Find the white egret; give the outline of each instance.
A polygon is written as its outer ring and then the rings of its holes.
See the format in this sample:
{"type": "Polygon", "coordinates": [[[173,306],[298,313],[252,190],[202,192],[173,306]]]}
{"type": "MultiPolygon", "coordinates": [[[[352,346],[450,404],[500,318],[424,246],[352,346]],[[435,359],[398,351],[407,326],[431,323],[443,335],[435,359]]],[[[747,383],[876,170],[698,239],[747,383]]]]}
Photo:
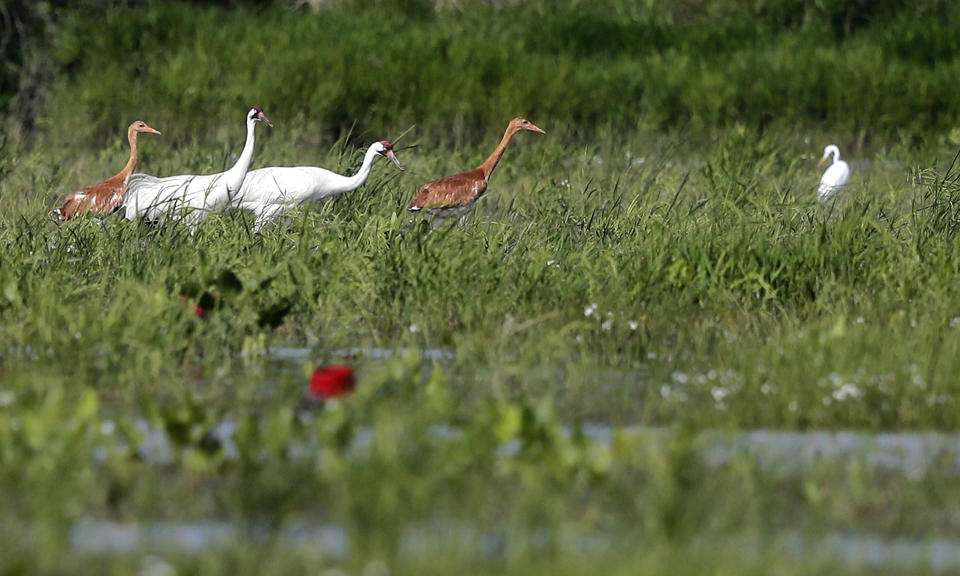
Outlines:
{"type": "Polygon", "coordinates": [[[841,192],[849,179],[851,171],[847,163],[840,159],[840,155],[839,148],[832,144],[825,147],[823,156],[817,167],[821,166],[832,154],[833,158],[832,163],[823,174],[818,189],[818,200],[824,202],[832,198],[841,192]]]}

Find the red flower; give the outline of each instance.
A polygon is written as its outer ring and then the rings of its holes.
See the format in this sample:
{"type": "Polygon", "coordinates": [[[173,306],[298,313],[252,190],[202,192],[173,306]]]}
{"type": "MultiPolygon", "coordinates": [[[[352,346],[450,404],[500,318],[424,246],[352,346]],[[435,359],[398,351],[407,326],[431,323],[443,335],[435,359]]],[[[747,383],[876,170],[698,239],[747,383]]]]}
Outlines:
{"type": "Polygon", "coordinates": [[[337,366],[321,367],[315,369],[312,375],[310,385],[310,395],[315,399],[326,400],[338,397],[354,390],[355,386],[354,369],[346,364],[337,366]]]}
{"type": "Polygon", "coordinates": [[[202,319],[207,318],[209,311],[198,304],[194,307],[194,315],[202,319]]]}

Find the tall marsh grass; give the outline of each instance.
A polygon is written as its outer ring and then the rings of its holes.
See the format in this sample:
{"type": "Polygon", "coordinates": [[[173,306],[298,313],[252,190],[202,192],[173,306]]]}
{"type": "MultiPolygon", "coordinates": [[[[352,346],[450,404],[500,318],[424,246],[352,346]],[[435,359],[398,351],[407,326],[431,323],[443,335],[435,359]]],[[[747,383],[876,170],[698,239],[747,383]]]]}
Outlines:
{"type": "Polygon", "coordinates": [[[220,133],[209,124],[231,120],[230,111],[259,102],[280,120],[288,135],[308,143],[337,137],[354,125],[363,133],[381,133],[415,124],[448,142],[464,137],[474,144],[482,133],[520,113],[583,137],[602,126],[615,126],[624,133],[642,129],[691,127],[699,131],[741,123],[754,127],[803,124],[871,138],[925,139],[951,129],[959,116],[952,87],[959,70],[957,39],[946,24],[960,15],[954,3],[937,1],[905,2],[628,2],[622,0],[489,2],[377,2],[344,0],[309,9],[278,4],[239,3],[231,8],[184,2],[105,3],[58,11],[49,53],[57,68],[41,130],[59,145],[93,135],[101,142],[136,116],[166,127],[174,140],[220,133]]]}

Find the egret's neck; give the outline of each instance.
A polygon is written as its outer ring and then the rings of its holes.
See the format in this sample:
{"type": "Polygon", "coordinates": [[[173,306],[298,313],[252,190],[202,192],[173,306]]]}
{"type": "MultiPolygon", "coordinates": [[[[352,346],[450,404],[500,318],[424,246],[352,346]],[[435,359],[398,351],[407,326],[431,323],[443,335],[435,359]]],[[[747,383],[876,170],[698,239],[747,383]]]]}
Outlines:
{"type": "Polygon", "coordinates": [[[255,140],[255,127],[256,121],[252,120],[247,120],[247,131],[245,144],[240,156],[235,164],[225,175],[226,184],[229,192],[234,193],[238,191],[242,185],[245,176],[250,166],[254,150],[255,140]]]}
{"type": "Polygon", "coordinates": [[[508,128],[501,141],[497,147],[484,163],[480,167],[483,172],[484,179],[488,180],[497,165],[508,145],[511,139],[516,132],[509,127],[508,128]]]}
{"type": "Polygon", "coordinates": [[[840,160],[840,156],[839,149],[835,148],[831,150],[832,160],[832,164],[835,163],[840,160]]]}
{"type": "Polygon", "coordinates": [[[367,151],[364,157],[362,165],[354,175],[344,180],[342,192],[349,192],[363,185],[369,176],[372,169],[372,165],[377,155],[373,144],[367,151]]]}
{"type": "Polygon", "coordinates": [[[124,178],[128,177],[134,170],[138,160],[137,132],[131,127],[128,131],[128,140],[130,147],[130,156],[126,164],[120,173],[124,178]]]}

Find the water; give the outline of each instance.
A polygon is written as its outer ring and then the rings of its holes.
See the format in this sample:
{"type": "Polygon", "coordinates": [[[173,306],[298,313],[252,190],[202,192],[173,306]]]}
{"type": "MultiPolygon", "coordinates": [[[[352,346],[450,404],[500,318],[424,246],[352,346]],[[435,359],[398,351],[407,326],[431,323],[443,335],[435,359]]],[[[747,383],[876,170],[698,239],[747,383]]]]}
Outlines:
{"type": "MultiPolygon", "coordinates": [[[[333,350],[329,353],[335,357],[348,358],[363,358],[376,361],[385,361],[397,356],[403,356],[411,349],[403,348],[398,349],[380,348],[351,347],[333,350]]],[[[286,346],[273,346],[268,349],[268,355],[273,359],[279,361],[295,362],[304,361],[312,358],[315,354],[310,348],[286,346]]],[[[416,349],[421,359],[428,361],[452,361],[456,359],[456,353],[440,348],[416,349]]]]}
{"type": "MultiPolygon", "coordinates": [[[[269,542],[296,549],[301,549],[333,559],[344,559],[350,552],[352,543],[347,528],[337,524],[299,524],[287,526],[274,533],[262,528],[241,528],[223,521],[193,522],[153,522],[121,523],[87,518],[74,523],[69,536],[70,549],[75,553],[115,556],[149,553],[186,554],[205,554],[233,545],[269,542]]],[[[811,534],[794,531],[785,531],[777,534],[748,534],[746,547],[740,535],[723,542],[712,543],[718,547],[735,546],[747,555],[778,549],[795,558],[828,560],[852,567],[888,569],[926,567],[941,573],[960,571],[960,541],[946,538],[917,539],[884,537],[868,533],[834,532],[811,534]]],[[[401,532],[399,555],[410,558],[428,558],[435,554],[455,551],[461,555],[489,561],[500,561],[519,551],[545,551],[556,546],[574,554],[593,554],[614,553],[626,544],[616,535],[603,536],[576,530],[564,530],[551,534],[541,531],[520,532],[495,528],[480,529],[466,525],[438,522],[426,524],[411,524],[401,532]]]]}
{"type": "MultiPolygon", "coordinates": [[[[820,463],[841,463],[859,461],[870,471],[885,471],[903,474],[912,479],[920,478],[930,472],[960,476],[960,434],[930,433],[791,432],[787,431],[755,430],[742,432],[703,431],[693,442],[704,462],[710,466],[719,467],[735,459],[751,459],[763,470],[789,474],[800,474],[820,463]]],[[[173,461],[176,449],[163,429],[151,426],[148,421],[141,419],[135,425],[144,438],[136,452],[146,462],[164,465],[173,461]]],[[[610,447],[617,432],[627,437],[643,437],[655,443],[664,443],[670,440],[673,431],[665,428],[637,427],[618,429],[603,424],[594,423],[581,426],[581,433],[590,441],[610,447]]],[[[236,427],[234,421],[226,420],[214,427],[212,433],[228,461],[241,456],[233,440],[236,427]]],[[[368,428],[359,428],[348,450],[349,454],[362,454],[371,447],[374,433],[368,428]]],[[[439,422],[428,431],[438,439],[454,442],[460,438],[462,430],[439,422]]],[[[291,457],[308,457],[314,452],[303,440],[293,439],[287,449],[291,457]]],[[[520,439],[514,439],[501,446],[500,455],[510,457],[517,455],[522,447],[520,439]]],[[[566,426],[563,431],[568,436],[574,431],[566,426]]],[[[306,420],[317,416],[310,414],[301,414],[306,420]]]]}
{"type": "Polygon", "coordinates": [[[954,475],[960,475],[960,435],[939,433],[886,433],[872,434],[853,432],[797,432],[759,430],[747,432],[729,433],[706,432],[701,435],[707,445],[703,453],[706,462],[718,466],[739,455],[754,458],[764,468],[798,473],[822,461],[843,462],[859,458],[870,470],[883,470],[902,473],[910,477],[917,477],[929,470],[946,471],[954,475]]]}
{"type": "MultiPolygon", "coordinates": [[[[784,475],[801,475],[822,463],[846,465],[855,461],[868,473],[887,472],[918,480],[928,474],[960,476],[960,434],[926,433],[801,432],[770,430],[732,431],[707,430],[696,435],[690,443],[700,460],[710,467],[721,467],[733,462],[749,461],[763,471],[784,475]]],[[[115,556],[149,553],[208,554],[212,550],[251,543],[274,543],[291,548],[308,550],[330,558],[346,558],[357,546],[347,525],[298,523],[277,528],[240,526],[218,519],[189,522],[154,522],[124,523],[86,517],[72,526],[69,541],[73,552],[115,556]]],[[[888,569],[928,568],[941,573],[960,572],[960,539],[891,537],[869,533],[836,531],[814,534],[787,529],[779,532],[746,535],[749,552],[756,556],[772,548],[794,558],[828,560],[855,567],[888,569]]],[[[621,535],[562,528],[558,533],[533,530],[518,533],[507,528],[430,522],[406,525],[400,532],[399,555],[418,559],[454,551],[467,557],[499,561],[526,551],[548,551],[557,547],[578,554],[618,553],[625,544],[621,535]]],[[[609,447],[617,435],[646,440],[641,445],[666,445],[677,433],[671,428],[641,427],[615,428],[598,421],[581,426],[579,432],[590,442],[609,447]]],[[[179,449],[162,430],[143,418],[135,423],[143,441],[132,448],[147,465],[167,465],[177,460],[179,449]]],[[[237,424],[228,417],[209,430],[227,460],[237,460],[241,456],[234,440],[237,424]]],[[[337,357],[384,361],[407,350],[348,348],[332,352],[337,357]]],[[[374,430],[360,427],[344,453],[347,458],[362,456],[373,448],[374,430]]],[[[309,348],[277,347],[269,349],[270,358],[279,362],[308,362],[313,354],[309,348]]],[[[314,459],[318,449],[310,438],[293,437],[286,450],[291,459],[314,459]]],[[[458,442],[464,433],[459,427],[437,422],[427,432],[442,442],[458,442]]],[[[499,458],[514,458],[522,454],[522,440],[514,439],[499,446],[499,458]]],[[[422,359],[437,361],[455,361],[455,354],[441,349],[419,350],[422,359]]],[[[743,534],[705,543],[728,551],[745,538],[743,534]]],[[[323,418],[323,411],[304,410],[298,417],[302,419],[323,418]]],[[[566,426],[562,432],[569,436],[578,430],[566,426]]]]}

